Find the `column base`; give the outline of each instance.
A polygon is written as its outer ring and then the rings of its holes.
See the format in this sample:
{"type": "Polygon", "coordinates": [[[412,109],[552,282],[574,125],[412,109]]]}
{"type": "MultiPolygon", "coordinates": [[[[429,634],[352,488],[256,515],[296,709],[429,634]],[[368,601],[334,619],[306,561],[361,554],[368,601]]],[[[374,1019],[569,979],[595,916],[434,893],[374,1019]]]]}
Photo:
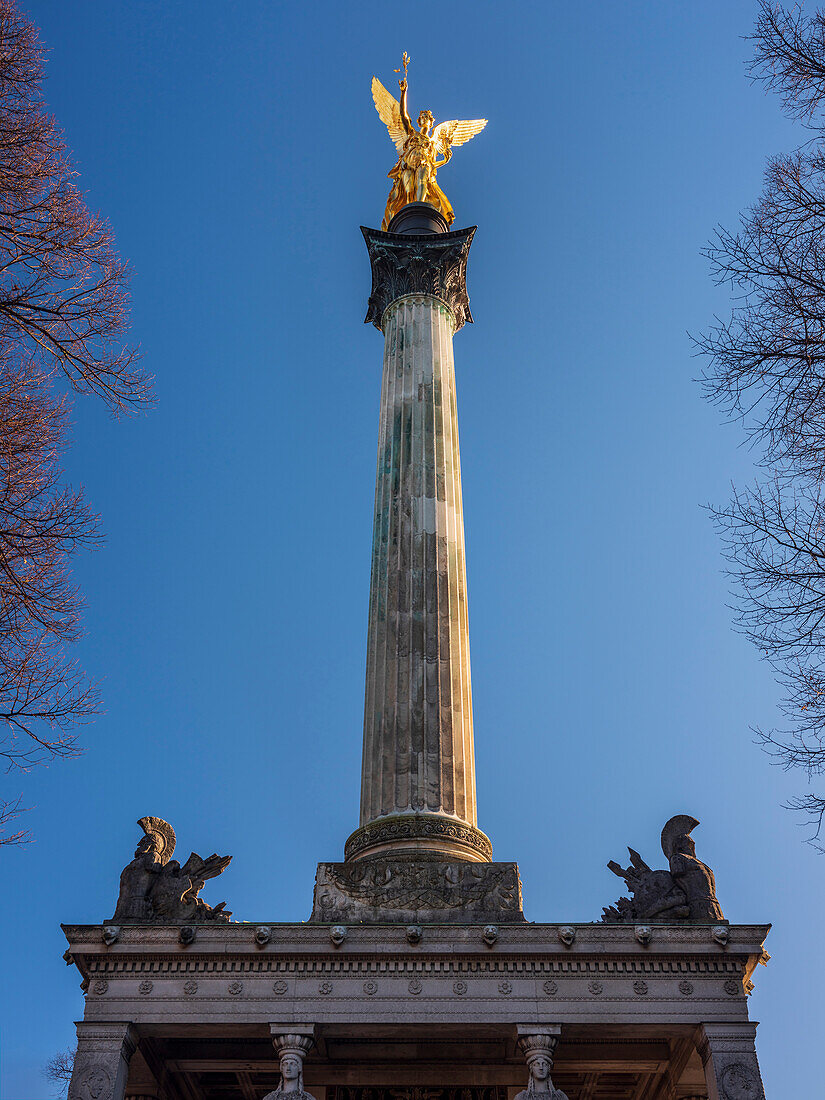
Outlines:
{"type": "Polygon", "coordinates": [[[429,813],[392,814],[371,822],[356,830],[345,843],[345,861],[349,861],[380,856],[390,859],[406,858],[460,860],[474,862],[490,862],[492,855],[492,845],[488,837],[475,827],[465,822],[441,814],[429,813]]]}

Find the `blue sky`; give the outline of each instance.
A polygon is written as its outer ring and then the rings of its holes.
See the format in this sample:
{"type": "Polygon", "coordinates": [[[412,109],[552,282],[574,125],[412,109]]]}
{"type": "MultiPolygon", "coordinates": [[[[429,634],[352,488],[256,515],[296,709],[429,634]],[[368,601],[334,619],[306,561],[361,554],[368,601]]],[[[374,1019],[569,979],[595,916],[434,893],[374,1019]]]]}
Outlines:
{"type": "Polygon", "coordinates": [[[105,212],[135,270],[133,331],[157,380],[158,406],[149,416],[116,423],[91,399],[78,400],[68,470],[103,516],[107,545],[76,565],[88,602],[81,660],[104,684],[107,713],[86,731],[84,757],[22,778],[35,844],[4,852],[2,1094],[8,1100],[48,1098],[42,1064],[70,1042],[83,1005],[76,972],[63,966],[61,922],[99,922],[113,913],[119,872],[134,850],[139,815],[161,815],[175,824],[181,849],[233,854],[232,867],[203,893],[248,921],[304,920],[309,914],[316,861],[337,858],[357,821],[369,566],[382,337],[363,322],[370,272],[358,225],[380,225],[394,151],[371,103],[373,72],[390,87],[401,51],[409,50],[411,108],[431,107],[437,119],[487,116],[490,125],[439,174],[460,226],[478,224],[468,278],[474,319],[456,338],[473,669],[479,818],[498,859],[519,860],[529,920],[593,921],[622,888],[604,865],[631,845],[657,862],[660,825],[677,811],[698,817],[697,853],[716,869],[719,898],[731,921],[775,922],[751,1004],[768,1095],[812,1094],[822,1077],[817,1054],[825,1018],[818,986],[825,865],[781,802],[805,789],[804,777],[778,772],[752,743],[751,726],[775,721],[776,689],[755,651],[732,631],[719,546],[703,507],[752,474],[740,434],[700,399],[689,336],[728,306],[699,253],[710,233],[758,196],[765,157],[802,139],[743,71],[755,2],[448,2],[407,5],[196,0],[26,0],[49,48],[47,98],[66,132],[91,205],[105,212]]]}

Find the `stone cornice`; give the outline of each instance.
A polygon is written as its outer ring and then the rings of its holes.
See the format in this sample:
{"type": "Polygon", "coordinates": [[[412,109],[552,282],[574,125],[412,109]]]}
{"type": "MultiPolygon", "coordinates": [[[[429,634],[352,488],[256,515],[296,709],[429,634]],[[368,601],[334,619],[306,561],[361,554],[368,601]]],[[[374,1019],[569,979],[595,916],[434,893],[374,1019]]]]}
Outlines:
{"type": "Polygon", "coordinates": [[[381,331],[386,308],[394,301],[406,295],[425,294],[437,298],[446,304],[453,314],[456,331],[472,320],[466,286],[466,269],[468,253],[476,227],[435,235],[402,235],[361,227],[370,258],[372,273],[372,286],[365,323],[371,322],[381,331]]]}
{"type": "Polygon", "coordinates": [[[213,956],[249,961],[292,957],[319,958],[457,958],[570,960],[589,957],[604,960],[671,958],[749,959],[761,957],[770,925],[729,925],[729,940],[725,948],[713,941],[713,925],[681,924],[651,925],[653,936],[650,946],[642,946],[636,939],[633,925],[575,924],[575,939],[569,948],[558,938],[565,924],[500,924],[496,946],[487,948],[482,938],[484,929],[480,924],[424,924],[421,942],[414,945],[407,943],[404,924],[348,925],[346,943],[338,948],[331,942],[328,924],[268,922],[272,939],[261,948],[254,939],[260,922],[198,926],[196,941],[188,948],[179,943],[179,926],[121,925],[117,942],[107,948],[102,939],[103,925],[62,925],[69,944],[70,959],[82,968],[96,958],[170,958],[180,960],[213,956]]]}

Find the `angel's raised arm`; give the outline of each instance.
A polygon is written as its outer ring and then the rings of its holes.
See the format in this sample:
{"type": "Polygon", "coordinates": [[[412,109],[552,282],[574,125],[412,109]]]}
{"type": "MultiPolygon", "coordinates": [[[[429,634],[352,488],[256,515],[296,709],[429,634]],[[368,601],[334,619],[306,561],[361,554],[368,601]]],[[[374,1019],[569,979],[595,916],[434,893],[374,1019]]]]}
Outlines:
{"type": "Polygon", "coordinates": [[[407,83],[406,79],[399,80],[400,96],[400,102],[399,106],[401,119],[404,128],[407,134],[413,133],[414,129],[407,110],[407,83]]]}

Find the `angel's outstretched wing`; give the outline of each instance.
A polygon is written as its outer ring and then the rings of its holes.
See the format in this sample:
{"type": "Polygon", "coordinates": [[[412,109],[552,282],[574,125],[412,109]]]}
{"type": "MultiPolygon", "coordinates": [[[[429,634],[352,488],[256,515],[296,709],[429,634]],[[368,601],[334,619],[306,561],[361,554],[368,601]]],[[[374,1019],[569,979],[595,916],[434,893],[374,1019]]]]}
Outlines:
{"type": "Polygon", "coordinates": [[[399,154],[400,154],[407,136],[403,125],[399,103],[394,97],[381,83],[377,78],[373,76],[372,85],[372,93],[376,108],[382,121],[387,127],[391,139],[394,143],[399,154]]]}
{"type": "Polygon", "coordinates": [[[452,146],[464,144],[478,134],[487,124],[487,119],[464,120],[453,120],[440,123],[433,132],[432,137],[438,148],[445,152],[452,146]]]}
{"type": "Polygon", "coordinates": [[[196,881],[204,881],[221,874],[231,862],[232,856],[220,857],[214,854],[204,860],[200,856],[193,852],[181,869],[181,873],[196,881]]]}

